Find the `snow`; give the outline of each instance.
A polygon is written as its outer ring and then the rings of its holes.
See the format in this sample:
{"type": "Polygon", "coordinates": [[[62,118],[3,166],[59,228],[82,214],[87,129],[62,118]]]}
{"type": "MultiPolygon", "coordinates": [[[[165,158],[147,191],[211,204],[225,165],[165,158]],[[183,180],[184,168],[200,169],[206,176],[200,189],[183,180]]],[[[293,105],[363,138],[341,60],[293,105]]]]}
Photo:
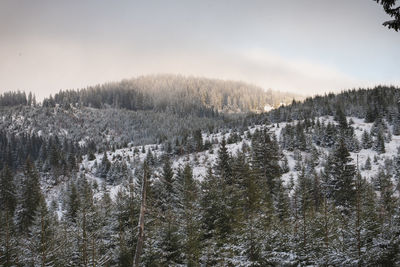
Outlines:
{"type": "MultiPolygon", "coordinates": [[[[206,177],[207,169],[215,165],[217,160],[219,145],[212,141],[221,142],[223,138],[228,139],[232,131],[214,133],[212,134],[202,134],[203,141],[207,140],[211,142],[212,146],[209,150],[181,156],[175,156],[171,157],[172,167],[175,171],[187,163],[192,167],[193,177],[200,182],[206,177]]],[[[390,159],[397,154],[397,149],[400,145],[400,136],[393,136],[391,141],[385,144],[386,152],[380,155],[375,151],[371,149],[363,149],[357,153],[350,153],[356,165],[358,159],[359,171],[363,177],[370,179],[377,174],[380,166],[383,166],[385,159],[390,159]],[[364,170],[362,167],[369,156],[372,162],[376,156],[378,163],[372,163],[372,170],[364,170]]],[[[146,157],[148,150],[152,151],[153,155],[159,158],[163,153],[162,146],[155,144],[144,145],[146,153],[142,153],[142,146],[133,146],[130,143],[127,148],[116,149],[115,152],[107,151],[107,157],[112,162],[118,160],[124,160],[133,175],[136,168],[142,164],[146,157]]],[[[100,186],[104,183],[103,179],[96,176],[95,162],[100,165],[103,157],[103,153],[99,153],[95,155],[95,160],[89,161],[86,156],[80,166],[80,170],[85,171],[88,181],[95,182],[100,186]]],[[[282,175],[283,182],[287,185],[292,176],[296,182],[299,173],[293,169],[296,163],[293,152],[284,150],[283,155],[287,158],[290,171],[282,175]]],[[[297,121],[287,123],[279,123],[279,128],[277,124],[267,125],[255,125],[249,128],[251,134],[258,130],[268,127],[269,131],[275,134],[279,140],[280,134],[283,128],[288,124],[296,125],[297,121]]],[[[356,137],[360,140],[364,130],[369,132],[372,127],[372,123],[365,123],[364,120],[354,117],[347,117],[354,121],[353,127],[356,137]]],[[[226,145],[229,153],[234,157],[241,149],[245,141],[249,146],[251,142],[247,137],[247,131],[245,131],[240,142],[226,145]]],[[[114,199],[119,191],[124,189],[123,183],[114,185],[106,185],[106,190],[110,193],[110,197],[114,199]]],[[[57,186],[50,191],[52,191],[48,198],[56,200],[63,186],[57,186]]],[[[326,116],[319,118],[321,122],[337,124],[332,116],[326,116]]],[[[328,148],[316,147],[322,154],[321,159],[331,151],[328,148]]],[[[154,178],[161,173],[161,165],[154,170],[154,178]]],[[[302,152],[303,159],[308,157],[310,153],[302,152]]],[[[323,169],[320,164],[316,168],[317,172],[323,169]]],[[[78,144],[83,145],[86,140],[81,140],[78,144]]],[[[59,216],[63,216],[61,210],[57,212],[59,216]]],[[[95,198],[100,198],[100,195],[95,194],[95,198]]]]}
{"type": "Polygon", "coordinates": [[[264,107],[264,112],[268,112],[274,109],[274,107],[270,106],[272,105],[266,104],[264,107]]]}

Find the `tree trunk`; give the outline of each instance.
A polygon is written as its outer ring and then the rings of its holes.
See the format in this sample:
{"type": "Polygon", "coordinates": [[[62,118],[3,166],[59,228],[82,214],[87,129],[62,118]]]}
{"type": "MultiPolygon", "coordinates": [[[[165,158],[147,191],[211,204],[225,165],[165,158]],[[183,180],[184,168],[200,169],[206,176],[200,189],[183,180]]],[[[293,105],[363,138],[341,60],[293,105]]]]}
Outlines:
{"type": "Polygon", "coordinates": [[[83,260],[83,266],[87,267],[88,265],[88,260],[87,249],[88,243],[87,245],[88,239],[87,241],[86,224],[86,207],[83,211],[83,217],[82,228],[83,246],[83,256],[82,254],[83,260]]]}
{"type": "Polygon", "coordinates": [[[329,246],[329,238],[328,227],[328,223],[327,206],[327,200],[325,195],[324,197],[324,231],[325,237],[324,235],[325,246],[327,250],[329,246]]]}
{"type": "Polygon", "coordinates": [[[46,257],[45,236],[45,228],[44,230],[45,225],[44,224],[43,211],[41,211],[41,245],[40,243],[41,257],[42,255],[41,260],[42,260],[41,265],[43,267],[46,265],[46,257]]]}
{"type": "Polygon", "coordinates": [[[358,262],[358,266],[361,266],[361,233],[360,235],[361,227],[360,223],[361,217],[360,219],[361,215],[360,201],[361,201],[360,197],[361,191],[360,193],[361,187],[361,177],[359,173],[358,164],[358,154],[357,157],[357,169],[356,188],[356,193],[357,191],[356,200],[356,217],[357,215],[356,222],[356,226],[357,242],[358,262]]]}
{"type": "Polygon", "coordinates": [[[140,213],[139,218],[138,233],[138,237],[134,259],[133,267],[139,267],[141,254],[142,254],[144,239],[144,225],[145,221],[146,203],[146,199],[147,179],[147,170],[146,166],[144,166],[144,170],[142,188],[142,195],[140,213]]]}

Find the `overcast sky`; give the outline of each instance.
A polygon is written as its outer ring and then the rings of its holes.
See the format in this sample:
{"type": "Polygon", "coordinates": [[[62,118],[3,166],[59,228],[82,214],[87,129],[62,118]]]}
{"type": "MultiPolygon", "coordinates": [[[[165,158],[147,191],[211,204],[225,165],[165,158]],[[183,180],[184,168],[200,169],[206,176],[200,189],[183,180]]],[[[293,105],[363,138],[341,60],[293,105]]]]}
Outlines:
{"type": "Polygon", "coordinates": [[[100,83],[155,73],[174,73],[245,81],[267,88],[306,94],[312,94],[378,84],[389,84],[400,85],[400,33],[385,28],[381,24],[388,18],[379,5],[372,0],[343,0],[241,1],[205,0],[115,1],[103,0],[84,1],[0,0],[0,91],[19,90],[33,91],[40,98],[64,89],[80,88],[100,83]]]}

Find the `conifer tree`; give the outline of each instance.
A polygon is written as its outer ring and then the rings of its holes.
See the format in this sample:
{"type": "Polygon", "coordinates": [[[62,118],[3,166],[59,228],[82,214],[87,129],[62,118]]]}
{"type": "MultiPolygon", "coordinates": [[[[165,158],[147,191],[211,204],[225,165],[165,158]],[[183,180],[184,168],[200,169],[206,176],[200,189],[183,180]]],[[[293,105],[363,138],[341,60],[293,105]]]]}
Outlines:
{"type": "Polygon", "coordinates": [[[172,169],[170,161],[168,157],[164,157],[164,160],[162,172],[159,183],[159,197],[157,205],[160,213],[160,225],[158,231],[160,240],[158,250],[160,251],[159,260],[160,264],[167,265],[173,265],[181,263],[181,238],[178,231],[179,230],[177,222],[177,204],[178,198],[177,193],[174,187],[174,173],[172,169]]]}
{"type": "Polygon", "coordinates": [[[17,203],[17,199],[16,190],[14,182],[14,178],[11,172],[11,171],[7,165],[6,164],[0,174],[0,206],[2,210],[3,211],[7,213],[10,218],[13,217],[14,213],[17,203]]]}
{"type": "Polygon", "coordinates": [[[78,211],[80,208],[80,199],[79,195],[78,190],[75,183],[71,182],[69,185],[67,194],[66,204],[67,202],[66,208],[67,214],[66,212],[66,217],[72,222],[76,222],[77,215],[78,211]]]}
{"type": "Polygon", "coordinates": [[[17,256],[17,244],[15,227],[13,219],[14,213],[16,206],[17,202],[17,198],[16,191],[14,183],[14,178],[10,170],[6,164],[0,174],[0,222],[0,265],[7,267],[15,266],[18,263],[16,262],[17,256]]]}
{"type": "Polygon", "coordinates": [[[182,186],[183,194],[183,212],[184,230],[185,236],[183,245],[185,250],[185,263],[189,266],[195,266],[199,263],[200,255],[200,250],[199,211],[197,201],[198,194],[198,190],[195,182],[193,178],[192,170],[189,164],[184,165],[183,174],[183,188],[182,186]]]}
{"type": "MultiPolygon", "coordinates": [[[[113,229],[115,234],[112,239],[116,247],[113,250],[113,257],[112,262],[115,264],[119,264],[119,266],[133,266],[133,255],[134,253],[132,249],[132,237],[136,235],[134,232],[136,225],[131,224],[130,215],[130,211],[129,196],[125,189],[120,189],[117,193],[115,197],[115,205],[112,211],[113,229]]],[[[130,187],[128,183],[127,188],[130,187]]]]}
{"type": "Polygon", "coordinates": [[[19,206],[17,212],[17,216],[18,224],[20,231],[26,233],[33,222],[35,213],[37,208],[40,201],[41,193],[39,181],[39,176],[33,163],[28,159],[27,159],[24,172],[23,188],[21,193],[19,206]]]}
{"type": "Polygon", "coordinates": [[[313,201],[312,200],[312,181],[310,176],[306,174],[303,167],[298,177],[296,189],[297,205],[301,219],[301,228],[299,234],[301,231],[301,236],[302,248],[307,252],[308,241],[309,227],[309,220],[308,216],[309,212],[312,208],[313,201]]]}
{"type": "Polygon", "coordinates": [[[338,144],[336,148],[330,156],[327,163],[328,164],[325,170],[327,172],[329,179],[329,192],[330,196],[335,200],[336,205],[343,207],[345,210],[353,207],[354,202],[355,190],[354,183],[355,171],[355,167],[353,163],[352,165],[352,160],[343,139],[340,139],[338,144]]]}
{"type": "Polygon", "coordinates": [[[60,249],[60,245],[56,235],[56,220],[53,214],[48,209],[43,195],[41,195],[39,201],[37,210],[36,210],[32,224],[29,228],[29,233],[24,244],[24,251],[23,249],[25,263],[31,264],[33,266],[52,266],[57,265],[58,257],[58,250],[60,249]]]}
{"type": "Polygon", "coordinates": [[[111,166],[111,162],[108,159],[106,151],[104,151],[102,160],[99,166],[98,173],[98,174],[101,178],[106,179],[106,178],[111,166]]]}
{"type": "Polygon", "coordinates": [[[252,140],[252,146],[253,156],[252,154],[253,167],[260,177],[262,177],[265,183],[264,185],[267,189],[271,196],[274,192],[275,182],[276,178],[280,176],[280,168],[278,162],[279,158],[278,151],[278,145],[275,140],[271,138],[270,134],[264,129],[263,131],[256,133],[252,140]]]}
{"type": "Polygon", "coordinates": [[[393,20],[386,21],[382,24],[385,26],[396,31],[400,30],[400,14],[399,7],[395,5],[398,4],[397,0],[374,0],[378,3],[382,5],[384,10],[392,19],[393,20]]]}
{"type": "Polygon", "coordinates": [[[378,133],[374,143],[374,150],[378,152],[380,154],[385,153],[385,141],[383,133],[384,132],[380,130],[378,133]]]}
{"type": "Polygon", "coordinates": [[[364,166],[365,171],[366,170],[371,170],[371,160],[369,156],[368,156],[364,166]]]}
{"type": "Polygon", "coordinates": [[[216,264],[217,257],[215,254],[217,251],[217,223],[219,219],[220,196],[219,191],[219,180],[214,174],[210,166],[207,171],[207,174],[203,181],[201,185],[202,192],[201,201],[202,216],[201,218],[203,238],[202,236],[203,252],[206,264],[216,264]]]}
{"type": "Polygon", "coordinates": [[[218,152],[218,157],[216,167],[217,174],[224,180],[228,183],[232,183],[231,178],[232,180],[232,172],[231,159],[229,154],[228,153],[226,145],[226,141],[224,137],[223,138],[220,144],[218,152]]]}

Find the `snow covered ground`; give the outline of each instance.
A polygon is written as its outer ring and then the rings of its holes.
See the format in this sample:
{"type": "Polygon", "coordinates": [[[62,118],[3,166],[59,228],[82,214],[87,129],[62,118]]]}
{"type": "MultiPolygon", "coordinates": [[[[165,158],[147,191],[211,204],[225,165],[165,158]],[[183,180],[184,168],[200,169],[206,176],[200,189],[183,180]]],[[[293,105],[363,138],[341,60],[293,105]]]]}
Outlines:
{"type": "MultiPolygon", "coordinates": [[[[215,144],[215,140],[221,141],[223,137],[228,138],[231,132],[221,133],[213,134],[203,134],[203,141],[207,140],[212,143],[212,147],[208,150],[201,152],[180,156],[175,156],[171,158],[172,166],[175,170],[189,162],[192,167],[194,178],[200,181],[204,179],[208,167],[212,166],[216,163],[219,144],[215,144]]],[[[383,165],[386,159],[392,159],[397,153],[397,149],[400,145],[400,136],[393,136],[391,141],[385,144],[386,153],[380,154],[371,149],[363,149],[357,153],[350,153],[356,165],[358,156],[359,167],[362,176],[368,179],[377,174],[379,167],[383,165]],[[364,170],[362,167],[369,156],[372,164],[371,170],[364,170]]],[[[136,168],[140,167],[146,156],[147,151],[151,150],[154,156],[159,158],[164,153],[160,145],[152,144],[144,146],[146,153],[142,153],[142,146],[132,146],[107,152],[108,159],[112,162],[118,160],[126,161],[129,170],[133,176],[136,168]]],[[[86,173],[87,179],[91,182],[96,182],[100,188],[104,180],[96,176],[96,169],[95,165],[99,165],[103,157],[103,152],[95,155],[97,159],[90,161],[85,157],[80,167],[80,171],[86,173]]],[[[288,160],[290,171],[282,176],[284,183],[288,182],[293,175],[295,181],[298,173],[294,167],[296,163],[293,152],[284,150],[283,153],[288,160]]],[[[364,130],[370,132],[373,123],[366,123],[361,119],[351,117],[350,119],[355,122],[351,126],[354,128],[356,137],[360,140],[364,130]]],[[[245,141],[249,146],[251,142],[247,137],[247,130],[241,137],[243,140],[233,144],[227,144],[227,148],[231,155],[235,155],[242,147],[245,141]]],[[[256,125],[249,128],[250,133],[254,133],[255,129],[260,129],[266,127],[279,138],[282,128],[288,123],[280,123],[278,128],[276,125],[256,125]]],[[[113,185],[106,185],[107,190],[113,199],[119,190],[124,189],[120,183],[113,185]]],[[[61,189],[66,187],[64,183],[50,190],[49,199],[57,198],[61,189]]],[[[336,124],[332,117],[325,116],[320,118],[320,121],[326,123],[330,122],[336,124]]],[[[321,158],[329,154],[329,150],[321,147],[316,147],[322,153],[321,158]]],[[[156,175],[161,173],[161,166],[155,170],[156,175]]],[[[307,157],[307,153],[302,152],[303,160],[307,157]]],[[[322,169],[320,165],[316,167],[317,172],[322,169]]],[[[290,124],[296,124],[296,120],[290,124]]]]}

